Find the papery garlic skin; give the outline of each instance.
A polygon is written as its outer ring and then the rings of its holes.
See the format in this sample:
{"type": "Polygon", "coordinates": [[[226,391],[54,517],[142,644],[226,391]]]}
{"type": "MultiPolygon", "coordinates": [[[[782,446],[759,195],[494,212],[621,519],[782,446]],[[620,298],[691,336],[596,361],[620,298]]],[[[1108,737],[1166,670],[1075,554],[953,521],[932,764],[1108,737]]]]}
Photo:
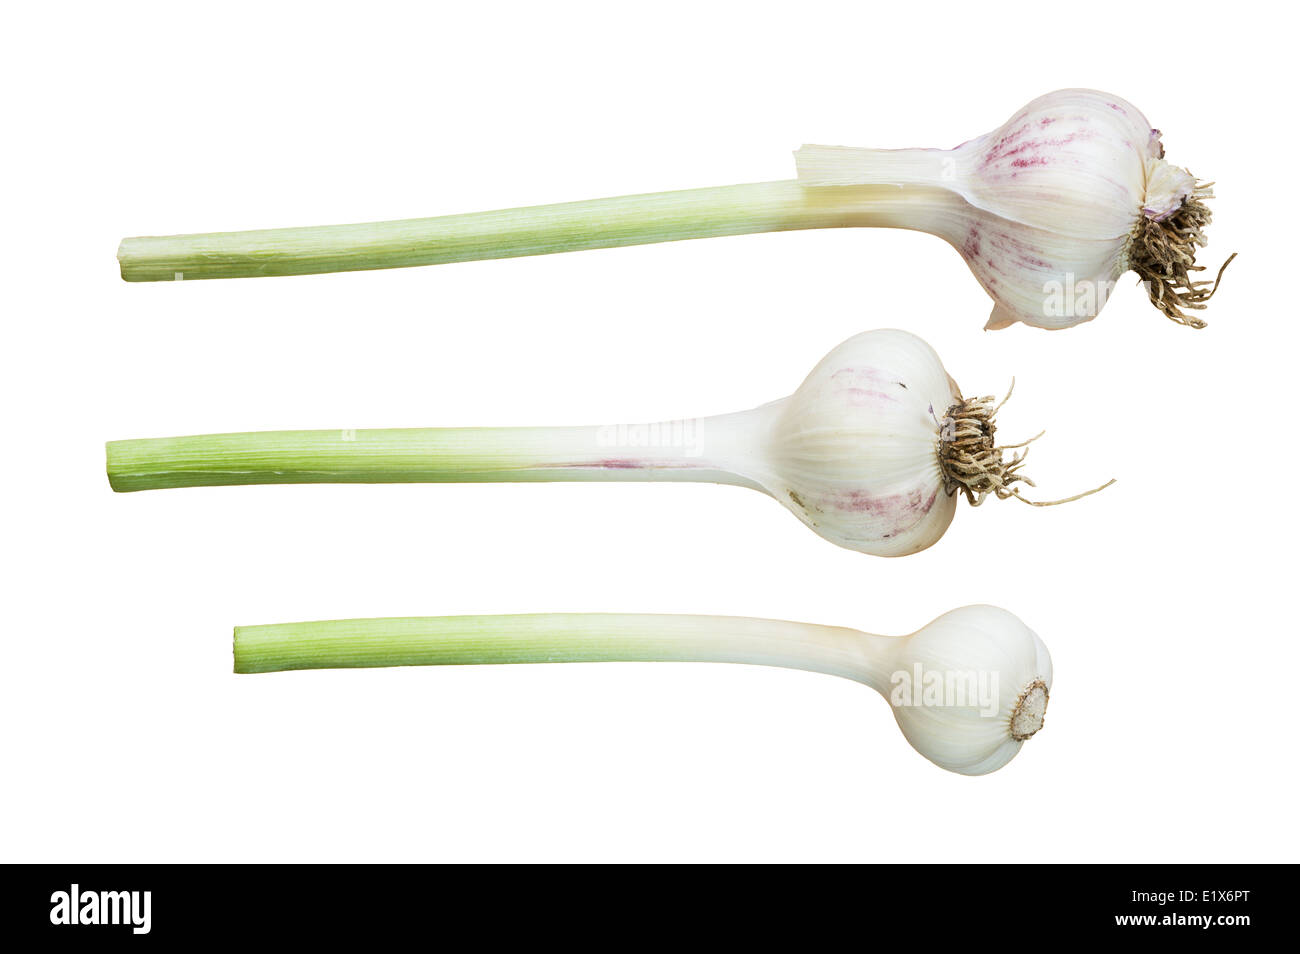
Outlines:
{"type": "Polygon", "coordinates": [[[1083,89],[1065,89],[1039,97],[1017,112],[998,129],[952,149],[958,167],[954,189],[973,205],[1010,221],[1086,240],[1123,239],[1132,229],[1134,218],[1144,204],[1148,163],[1163,163],[1159,135],[1135,107],[1109,94],[1083,89]]]}
{"type": "Polygon", "coordinates": [[[812,371],[794,395],[779,403],[767,442],[769,468],[758,478],[764,489],[820,535],[841,546],[882,556],[902,556],[928,548],[942,536],[955,515],[957,495],[947,491],[937,455],[944,415],[961,397],[934,350],[918,337],[902,330],[884,329],[858,334],[831,351],[812,371]]]}
{"type": "Polygon", "coordinates": [[[938,618],[897,645],[894,660],[898,673],[920,672],[940,674],[956,681],[969,676],[984,685],[997,684],[996,712],[990,712],[979,698],[972,705],[891,705],[899,726],[910,744],[926,758],[945,769],[965,775],[982,775],[996,770],[1012,760],[1026,740],[1042,727],[1053,677],[1050,654],[1041,639],[1012,613],[994,606],[976,605],[959,608],[938,618]]]}
{"type": "Polygon", "coordinates": [[[986,327],[993,330],[1018,322],[1054,330],[1096,318],[1121,275],[1135,266],[1133,238],[1141,218],[1163,223],[1198,192],[1194,176],[1164,160],[1160,134],[1133,105],[1111,94],[1085,89],[1064,89],[1036,98],[996,130],[948,150],[926,149],[882,150],[805,145],[796,155],[800,181],[811,188],[862,185],[894,185],[913,197],[918,207],[935,207],[930,219],[900,220],[899,227],[924,229],[943,238],[959,251],[995,304],[986,327]],[[945,202],[932,194],[937,190],[958,201],[945,202]]]}

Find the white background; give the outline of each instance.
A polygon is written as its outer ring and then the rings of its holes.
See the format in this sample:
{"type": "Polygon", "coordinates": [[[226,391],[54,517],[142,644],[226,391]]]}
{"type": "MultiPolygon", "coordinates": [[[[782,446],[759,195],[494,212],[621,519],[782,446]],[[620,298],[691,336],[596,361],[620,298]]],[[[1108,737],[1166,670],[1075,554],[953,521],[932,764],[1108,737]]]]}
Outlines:
{"type": "Polygon", "coordinates": [[[24,6],[5,28],[3,443],[4,662],[0,675],[0,852],[5,860],[576,860],[1147,861],[1296,860],[1294,513],[1293,88],[1284,30],[1245,6],[1179,4],[1157,19],[1126,4],[819,4],[253,4],[24,6]],[[1036,94],[1073,85],[1103,88],[1136,103],[1164,133],[1169,159],[1219,183],[1207,265],[1240,250],[1200,333],[1162,319],[1128,276],[1096,322],[1063,332],[981,330],[991,304],[952,249],[926,234],[859,230],[763,235],[497,262],[287,279],[129,285],[119,280],[113,253],[121,236],[387,219],[786,177],[801,142],[948,146],[995,127],[1036,94]],[[684,417],[743,408],[789,393],[825,351],[857,331],[902,326],[930,341],[967,394],[1017,387],[1003,433],[1049,432],[1032,456],[1042,495],[1063,495],[1119,477],[1104,495],[1048,511],[1006,502],[961,509],[947,537],[924,554],[890,561],[836,549],[758,493],[712,485],[340,486],[214,488],[113,495],[103,475],[104,440],[214,431],[328,427],[592,423],[684,417]],[[743,666],[621,664],[316,672],[237,677],[231,673],[231,625],[337,617],[559,611],[693,612],[793,618],[900,634],[971,601],[996,603],[1022,616],[1051,647],[1057,673],[1046,727],[1004,771],[977,779],[944,773],[907,747],[884,702],[862,686],[828,677],[743,666]]]}

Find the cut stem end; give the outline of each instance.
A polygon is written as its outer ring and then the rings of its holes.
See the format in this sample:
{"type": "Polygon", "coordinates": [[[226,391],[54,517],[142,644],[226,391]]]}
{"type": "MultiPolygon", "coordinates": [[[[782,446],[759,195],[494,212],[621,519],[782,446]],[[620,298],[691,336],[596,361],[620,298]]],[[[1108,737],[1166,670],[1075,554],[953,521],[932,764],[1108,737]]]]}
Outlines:
{"type": "Polygon", "coordinates": [[[1047,705],[1049,700],[1049,692],[1045,683],[1040,679],[1029,684],[1021,693],[1013,710],[1010,722],[1011,737],[1019,742],[1029,739],[1043,727],[1047,705]]]}

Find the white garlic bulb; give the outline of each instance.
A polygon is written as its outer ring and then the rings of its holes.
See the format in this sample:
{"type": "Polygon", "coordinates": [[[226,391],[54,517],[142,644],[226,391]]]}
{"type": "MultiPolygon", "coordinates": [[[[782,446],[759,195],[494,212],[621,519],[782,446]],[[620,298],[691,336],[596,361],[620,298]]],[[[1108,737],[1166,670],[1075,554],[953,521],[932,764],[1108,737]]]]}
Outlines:
{"type": "Polygon", "coordinates": [[[1051,655],[1039,637],[1014,615],[995,606],[975,605],[952,610],[898,643],[894,655],[889,698],[897,721],[909,743],[926,758],[945,769],[967,775],[983,775],[1005,765],[1043,725],[1052,683],[1051,655]]]}
{"type": "Polygon", "coordinates": [[[952,610],[909,636],[881,636],[841,627],[742,617],[627,614],[549,614],[337,620],[236,627],[234,638],[235,672],[254,673],[308,669],[550,662],[653,661],[737,663],[783,667],[841,676],[870,686],[888,700],[901,731],[914,749],[939,767],[965,775],[984,775],[1005,765],[1042,726],[1052,684],[1050,653],[1036,634],[1010,612],[991,606],[978,605],[952,610]]]}
{"type": "Polygon", "coordinates": [[[1193,279],[1195,250],[1205,244],[1203,229],[1211,217],[1203,201],[1213,196],[1209,186],[1165,160],[1159,134],[1134,106],[1113,95],[1087,89],[1066,89],[1038,97],[996,130],[949,150],[927,149],[882,150],[805,145],[796,155],[800,181],[811,188],[869,185],[897,185],[915,214],[877,223],[933,232],[957,248],[995,303],[987,328],[1001,328],[1018,321],[1044,328],[1065,328],[1097,316],[1123,272],[1136,271],[1154,303],[1172,320],[1199,327],[1204,322],[1184,311],[1202,309],[1215,288],[1193,279]]]}

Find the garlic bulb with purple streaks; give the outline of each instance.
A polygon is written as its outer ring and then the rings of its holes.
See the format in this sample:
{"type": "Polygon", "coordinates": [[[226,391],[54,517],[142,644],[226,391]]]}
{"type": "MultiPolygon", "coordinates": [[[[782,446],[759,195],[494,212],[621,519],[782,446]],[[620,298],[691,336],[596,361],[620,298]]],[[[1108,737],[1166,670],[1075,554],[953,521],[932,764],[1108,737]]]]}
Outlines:
{"type": "Polygon", "coordinates": [[[1195,250],[1205,244],[1203,229],[1211,217],[1203,201],[1212,196],[1211,187],[1165,159],[1159,133],[1134,106],[1115,96],[1087,89],[1066,89],[1042,96],[1020,110],[998,129],[949,150],[925,149],[883,150],[805,145],[796,155],[800,182],[812,188],[892,185],[906,191],[939,192],[927,200],[936,207],[929,228],[957,248],[996,304],[986,327],[1001,328],[1018,321],[1045,328],[1064,328],[1097,316],[1123,272],[1136,271],[1153,301],[1170,319],[1200,328],[1205,323],[1185,311],[1202,309],[1215,287],[1193,279],[1195,250]]]}
{"type": "Polygon", "coordinates": [[[917,336],[898,330],[880,330],[856,335],[826,355],[792,396],[746,411],[698,419],[625,427],[465,428],[291,431],[223,434],[110,442],[107,447],[107,473],[115,491],[233,484],[539,481],[692,481],[731,484],[761,490],[777,499],[820,535],[841,546],[880,556],[902,556],[935,544],[952,520],[960,494],[976,505],[989,496],[1022,498],[1014,484],[1029,481],[1019,473],[1023,456],[996,444],[993,398],[963,398],[933,350],[917,336]]]}

